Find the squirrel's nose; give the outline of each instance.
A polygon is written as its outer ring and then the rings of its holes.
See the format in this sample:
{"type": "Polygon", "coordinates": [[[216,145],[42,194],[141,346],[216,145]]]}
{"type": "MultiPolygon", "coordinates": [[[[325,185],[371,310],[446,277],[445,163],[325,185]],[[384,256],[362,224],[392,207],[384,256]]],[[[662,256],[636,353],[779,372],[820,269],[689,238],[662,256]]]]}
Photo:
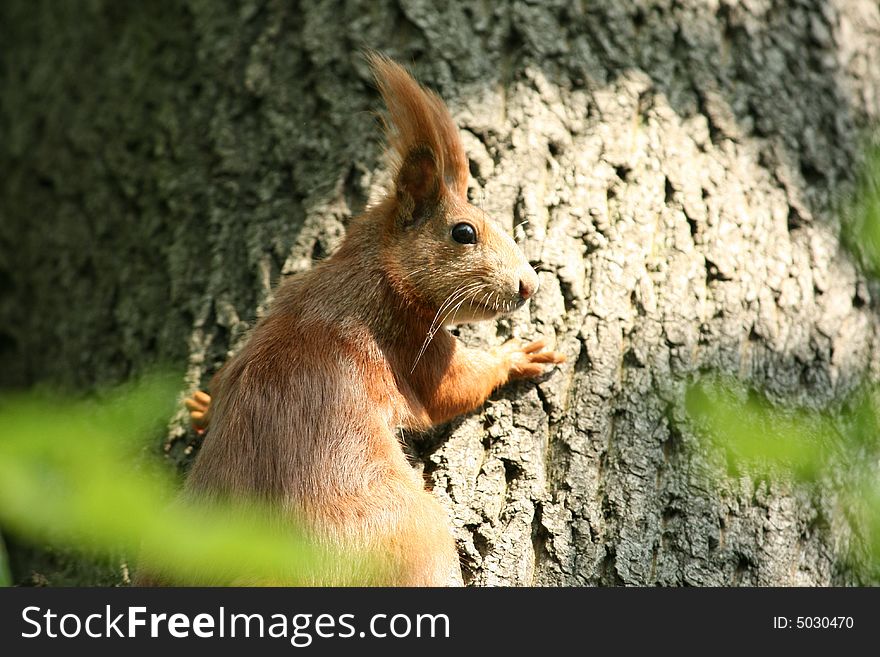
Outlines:
{"type": "Polygon", "coordinates": [[[519,296],[524,301],[529,299],[535,293],[537,286],[537,279],[530,280],[521,279],[519,283],[519,296]]]}
{"type": "Polygon", "coordinates": [[[522,305],[537,292],[539,285],[539,279],[537,273],[530,265],[526,264],[520,270],[518,288],[519,304],[522,305]]]}

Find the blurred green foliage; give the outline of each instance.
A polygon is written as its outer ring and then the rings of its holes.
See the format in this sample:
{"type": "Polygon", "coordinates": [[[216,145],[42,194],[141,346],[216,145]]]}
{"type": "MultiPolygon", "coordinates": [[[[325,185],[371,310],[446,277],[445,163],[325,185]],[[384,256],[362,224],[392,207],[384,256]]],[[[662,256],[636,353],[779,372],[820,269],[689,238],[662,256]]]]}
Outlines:
{"type": "Polygon", "coordinates": [[[865,162],[857,177],[856,187],[843,213],[843,238],[845,243],[858,257],[866,273],[876,278],[880,276],[880,144],[875,144],[868,147],[865,157],[865,162]]]}
{"type": "Polygon", "coordinates": [[[0,587],[12,586],[12,578],[8,558],[2,536],[0,534],[0,587]]]}
{"type": "MultiPolygon", "coordinates": [[[[178,380],[167,376],[154,376],[141,383],[105,393],[100,400],[75,403],[42,393],[0,397],[0,524],[7,532],[33,542],[67,546],[87,554],[121,553],[144,556],[149,572],[177,583],[306,583],[317,580],[351,584],[369,576],[370,570],[361,555],[330,554],[317,548],[285,522],[272,522],[268,509],[242,501],[232,504],[187,503],[174,497],[177,486],[166,467],[146,456],[177,402],[178,380]]],[[[0,556],[0,576],[9,584],[9,575],[0,556]]]]}
{"type": "MultiPolygon", "coordinates": [[[[854,532],[859,538],[873,577],[880,577],[880,480],[878,470],[880,444],[880,387],[867,384],[833,407],[820,411],[771,403],[765,396],[741,382],[717,377],[704,377],[688,386],[685,402],[688,421],[703,439],[702,445],[722,452],[731,475],[748,474],[756,478],[787,479],[806,484],[820,480],[828,473],[842,472],[847,474],[839,493],[854,532]]],[[[880,277],[880,144],[867,147],[862,169],[858,172],[855,189],[844,205],[842,226],[843,241],[857,257],[866,274],[875,279],[880,277]]]]}
{"type": "Polygon", "coordinates": [[[685,406],[689,422],[703,440],[700,444],[724,454],[731,476],[747,474],[755,478],[787,480],[803,483],[817,482],[830,473],[845,473],[846,478],[838,493],[861,545],[852,546],[864,552],[871,578],[880,575],[880,483],[878,479],[878,456],[880,452],[880,391],[872,387],[863,387],[832,408],[821,411],[772,404],[765,396],[731,379],[705,378],[691,384],[686,392],[685,406]]]}

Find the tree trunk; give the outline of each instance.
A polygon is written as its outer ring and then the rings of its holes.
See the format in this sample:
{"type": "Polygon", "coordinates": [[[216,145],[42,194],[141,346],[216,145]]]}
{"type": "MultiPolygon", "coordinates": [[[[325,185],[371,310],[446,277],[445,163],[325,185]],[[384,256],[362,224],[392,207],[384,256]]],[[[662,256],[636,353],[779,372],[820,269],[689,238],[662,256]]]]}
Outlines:
{"type": "MultiPolygon", "coordinates": [[[[459,330],[466,344],[496,344],[510,335],[553,335],[569,362],[540,382],[518,384],[498,392],[481,410],[409,443],[454,522],[467,582],[478,585],[711,585],[858,584],[868,576],[849,555],[859,533],[847,521],[832,483],[805,485],[719,476],[720,464],[682,423],[684,384],[697,372],[733,374],[779,398],[821,408],[879,373],[877,289],[841,246],[835,196],[851,180],[864,132],[880,111],[880,11],[875,0],[642,0],[627,2],[431,2],[419,0],[308,2],[7,2],[0,9],[3,72],[0,81],[0,384],[19,387],[47,381],[84,388],[130,376],[154,362],[188,363],[186,387],[204,386],[258,316],[280,276],[304,270],[339,244],[347,223],[387,181],[379,127],[371,112],[380,106],[359,48],[374,47],[404,63],[447,101],[461,130],[471,166],[473,200],[516,232],[542,283],[535,300],[508,319],[459,330]]],[[[197,441],[181,420],[164,445],[172,462],[186,463],[197,441]]]]}

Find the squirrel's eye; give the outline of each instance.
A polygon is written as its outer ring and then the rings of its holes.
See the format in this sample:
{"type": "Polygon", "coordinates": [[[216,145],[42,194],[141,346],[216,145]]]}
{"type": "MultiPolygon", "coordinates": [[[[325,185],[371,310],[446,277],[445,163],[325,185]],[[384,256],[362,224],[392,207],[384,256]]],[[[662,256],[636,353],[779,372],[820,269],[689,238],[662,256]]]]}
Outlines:
{"type": "Polygon", "coordinates": [[[452,230],[452,236],[455,241],[462,244],[475,244],[477,240],[476,237],[476,232],[474,228],[471,224],[462,222],[455,225],[452,230]]]}

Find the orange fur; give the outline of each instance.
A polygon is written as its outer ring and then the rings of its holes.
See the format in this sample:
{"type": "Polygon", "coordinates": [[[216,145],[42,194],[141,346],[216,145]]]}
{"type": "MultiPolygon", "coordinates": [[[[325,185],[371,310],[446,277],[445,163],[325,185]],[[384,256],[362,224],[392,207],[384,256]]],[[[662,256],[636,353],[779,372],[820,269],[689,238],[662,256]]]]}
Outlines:
{"type": "Polygon", "coordinates": [[[390,116],[390,121],[386,123],[386,139],[396,155],[397,164],[418,145],[425,144],[437,154],[439,159],[439,168],[451,190],[460,198],[466,198],[468,175],[468,161],[457,129],[444,103],[436,94],[423,88],[398,64],[378,53],[368,53],[367,58],[373,70],[378,89],[382,95],[390,116]]]}
{"type": "MultiPolygon", "coordinates": [[[[513,378],[540,374],[547,364],[562,362],[561,354],[543,349],[545,343],[510,343],[490,351],[467,350],[442,325],[491,318],[520,305],[537,289],[537,276],[509,235],[466,200],[467,160],[451,117],[439,97],[419,86],[402,67],[376,53],[368,57],[390,114],[389,143],[396,153],[395,186],[383,201],[352,222],[344,243],[332,257],[281,284],[270,309],[240,352],[217,373],[211,384],[210,429],[186,483],[186,494],[201,497],[245,496],[264,500],[304,523],[319,543],[346,550],[364,550],[383,556],[390,574],[378,583],[392,585],[444,585],[461,581],[459,562],[446,514],[408,463],[396,436],[400,427],[423,429],[480,406],[495,388],[513,378]],[[450,229],[463,221],[473,226],[478,242],[464,245],[451,238],[450,229]]],[[[209,416],[204,397],[189,406],[202,427],[209,416]]]]}

